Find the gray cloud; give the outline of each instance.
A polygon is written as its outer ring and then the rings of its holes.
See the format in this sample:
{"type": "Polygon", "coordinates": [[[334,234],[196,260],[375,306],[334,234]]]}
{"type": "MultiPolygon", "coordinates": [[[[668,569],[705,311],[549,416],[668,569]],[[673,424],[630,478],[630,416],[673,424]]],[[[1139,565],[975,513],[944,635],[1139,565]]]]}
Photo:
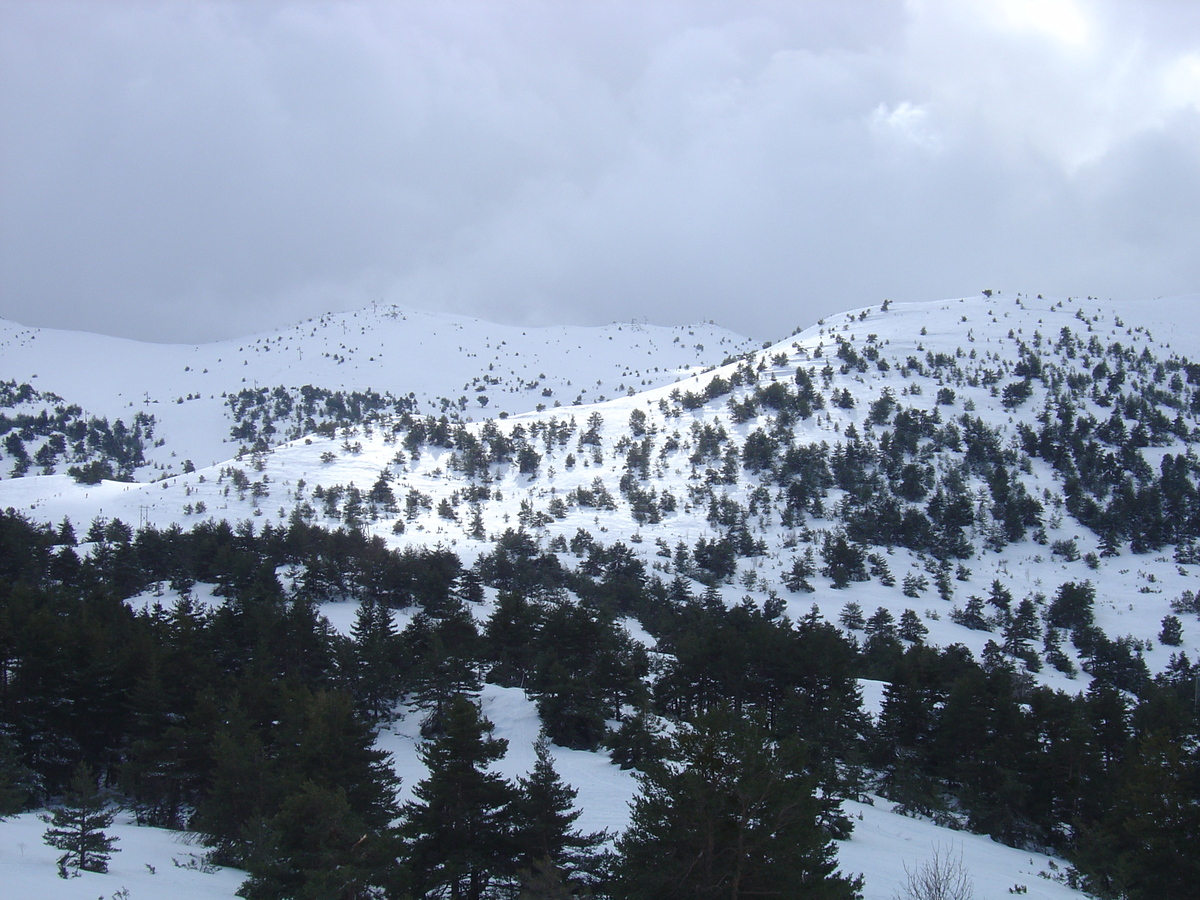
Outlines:
{"type": "Polygon", "coordinates": [[[1125,4],[1068,0],[914,0],[910,2],[486,2],[138,3],[12,0],[0,6],[0,314],[25,322],[173,341],[225,336],[379,299],[521,323],[713,320],[758,337],[775,338],[842,307],[974,293],[983,288],[1135,298],[1195,291],[1200,283],[1200,15],[1187,4],[1125,4]]]}

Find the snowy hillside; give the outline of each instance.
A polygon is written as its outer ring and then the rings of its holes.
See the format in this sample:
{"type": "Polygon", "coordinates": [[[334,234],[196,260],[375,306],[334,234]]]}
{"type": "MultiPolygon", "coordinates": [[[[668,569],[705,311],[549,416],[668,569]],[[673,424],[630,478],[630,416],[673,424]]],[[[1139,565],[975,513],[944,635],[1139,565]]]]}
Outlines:
{"type": "MultiPolygon", "coordinates": [[[[1098,304],[984,297],[852,311],[716,370],[694,374],[614,400],[451,427],[440,437],[428,433],[420,414],[408,428],[397,417],[336,437],[307,436],[271,450],[151,484],[104,483],[84,490],[63,474],[0,482],[0,506],[27,510],[42,521],[87,523],[96,515],[161,526],[206,518],[284,523],[294,513],[332,527],[348,522],[399,546],[441,541],[470,559],[507,528],[528,527],[547,545],[585,529],[602,542],[628,541],[653,566],[668,573],[676,547],[743,531],[765,551],[745,555],[721,588],[728,602],[771,589],[785,595],[793,619],[815,602],[831,620],[850,599],[869,613],[882,605],[896,617],[914,608],[937,644],[964,643],[978,655],[995,634],[950,622],[949,610],[1000,579],[1016,599],[1051,592],[1062,582],[1091,580],[1106,586],[1096,612],[1106,634],[1131,636],[1154,672],[1178,649],[1157,644],[1160,621],[1192,582],[1195,572],[1173,560],[1172,551],[1103,557],[1099,537],[1066,510],[1063,477],[1045,460],[1020,451],[1020,427],[1059,415],[1062,399],[1041,381],[1020,378],[1021,347],[1035,348],[1064,386],[1101,366],[1118,371],[1107,348],[1119,343],[1134,364],[1146,354],[1166,363],[1173,354],[1141,327],[1104,312],[1098,304]],[[894,585],[873,577],[844,590],[790,593],[782,585],[795,560],[841,524],[847,491],[836,485],[818,490],[820,513],[788,504],[780,481],[766,476],[781,448],[824,445],[830,454],[852,437],[875,445],[894,428],[896,413],[928,417],[915,423],[918,469],[902,469],[921,505],[927,505],[948,460],[962,460],[965,450],[948,447],[964,415],[994,431],[998,449],[1013,449],[1023,494],[1041,506],[1037,527],[1019,525],[1023,540],[1007,540],[986,480],[976,476],[964,486],[973,499],[962,534],[972,550],[954,564],[940,600],[938,560],[894,537],[885,557],[894,585]],[[804,417],[772,408],[773,397],[794,389],[796,367],[810,372],[825,405],[804,417]],[[381,479],[394,498],[395,513],[368,496],[381,479]],[[1001,390],[1028,383],[1029,394],[1016,403],[1001,390]],[[901,589],[906,576],[925,585],[908,597],[901,589]],[[472,435],[479,445],[463,451],[459,435],[472,435]],[[786,428],[787,442],[771,443],[770,434],[786,428]],[[884,420],[872,407],[889,396],[884,420]],[[1062,330],[1072,332],[1071,347],[1062,350],[1062,330]],[[944,425],[952,436],[925,436],[944,425]]],[[[1148,384],[1180,398],[1181,410],[1162,406],[1163,433],[1137,452],[1156,473],[1165,455],[1186,455],[1198,438],[1199,387],[1186,374],[1131,371],[1114,392],[1130,396],[1148,384]]],[[[1069,390],[1073,415],[1108,424],[1120,406],[1087,390],[1069,390]]],[[[593,346],[577,354],[613,369],[622,367],[604,354],[608,335],[597,332],[593,346]]],[[[1086,688],[1086,674],[1068,677],[1048,667],[1038,677],[1058,687],[1086,688]]],[[[1182,648],[1196,656],[1200,628],[1185,627],[1182,648]]],[[[1121,437],[1139,421],[1127,414],[1121,437]]],[[[581,381],[559,373],[556,384],[581,381]]]]}
{"type": "MultiPolygon", "coordinates": [[[[230,397],[244,391],[269,393],[281,387],[294,396],[305,385],[346,393],[374,391],[418,413],[445,413],[464,420],[597,400],[675,381],[681,375],[744,351],[750,344],[745,338],[710,324],[671,328],[629,323],[598,327],[515,328],[457,316],[380,306],[349,313],[331,314],[288,328],[235,340],[199,345],[150,344],[79,332],[29,328],[0,319],[0,377],[58,397],[58,401],[25,404],[16,411],[34,415],[59,403],[79,405],[85,413],[131,424],[138,413],[155,417],[154,443],[146,452],[148,468],[138,473],[138,481],[181,470],[184,459],[212,465],[231,457],[245,441],[233,438],[230,397]]],[[[0,452],[0,473],[7,477],[13,465],[12,454],[0,452]]],[[[35,440],[27,450],[32,458],[43,442],[35,440]]]]}
{"type": "MultiPolygon", "coordinates": [[[[1190,679],[1187,659],[1200,657],[1200,603],[1195,597],[1200,535],[1200,367],[1184,333],[1161,334],[1096,302],[989,295],[849,310],[760,350],[715,326],[521,330],[388,308],[328,317],[276,334],[200,347],[158,347],[8,325],[0,334],[1,375],[114,419],[149,411],[163,444],[136,482],[79,483],[64,471],[0,480],[0,504],[54,527],[68,518],[80,532],[116,520],[163,530],[221,521],[280,530],[305,524],[375,537],[392,550],[446,550],[485,582],[469,611],[481,627],[495,616],[508,587],[494,574],[504,554],[553,557],[567,571],[602,580],[612,558],[640,571],[645,596],[623,613],[623,632],[649,659],[648,689],[679,661],[657,645],[650,601],[760,610],[773,621],[834,623],[862,656],[864,707],[879,726],[890,672],[913,647],[957,648],[989,672],[1010,672],[1023,705],[1037,685],[1070,697],[1105,690],[1133,699],[1151,677],[1168,670],[1190,679]],[[233,440],[228,395],[277,386],[384,392],[412,402],[386,405],[361,424],[301,432],[286,440],[233,440]]],[[[968,803],[900,816],[887,766],[845,809],[856,828],[838,850],[843,871],[865,873],[868,900],[890,898],[905,872],[941,845],[960,849],[980,895],[1082,896],[1049,877],[1066,864],[959,829],[979,825],[968,803]]],[[[558,770],[578,789],[584,829],[623,829],[637,784],[602,752],[556,748],[558,770]]],[[[499,769],[512,778],[531,770],[539,720],[532,694],[494,682],[483,687],[483,709],[511,745],[499,769]]],[[[407,796],[424,772],[417,754],[419,716],[383,725],[378,745],[392,753],[407,796]]],[[[336,630],[348,635],[367,587],[349,577],[323,591],[323,612],[336,630]]],[[[0,825],[0,871],[28,872],[12,847],[35,840],[27,817],[0,825]]],[[[245,399],[238,418],[259,439],[266,420],[303,425],[290,411],[277,417],[265,392],[245,399]]],[[[176,593],[160,584],[130,601],[139,609],[169,605],[176,593]]],[[[283,591],[313,583],[312,572],[295,565],[275,572],[283,591]]],[[[418,615],[415,601],[391,613],[401,630],[418,615]]],[[[1031,847],[1066,838],[1052,829],[1024,841],[1031,847]]],[[[557,584],[550,605],[583,601],[557,584]]],[[[209,584],[187,593],[219,607],[209,584]]],[[[998,834],[1027,835],[1011,822],[995,826],[998,834]]]]}

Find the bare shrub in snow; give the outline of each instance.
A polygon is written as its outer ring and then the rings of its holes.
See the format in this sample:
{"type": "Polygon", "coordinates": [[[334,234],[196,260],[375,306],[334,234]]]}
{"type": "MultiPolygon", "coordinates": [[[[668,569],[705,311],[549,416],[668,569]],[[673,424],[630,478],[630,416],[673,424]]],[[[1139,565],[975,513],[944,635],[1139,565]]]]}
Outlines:
{"type": "Polygon", "coordinates": [[[904,887],[893,895],[895,900],[972,900],[974,893],[973,880],[964,866],[961,848],[955,855],[951,848],[934,845],[932,857],[911,870],[906,862],[904,868],[906,879],[904,887]]]}

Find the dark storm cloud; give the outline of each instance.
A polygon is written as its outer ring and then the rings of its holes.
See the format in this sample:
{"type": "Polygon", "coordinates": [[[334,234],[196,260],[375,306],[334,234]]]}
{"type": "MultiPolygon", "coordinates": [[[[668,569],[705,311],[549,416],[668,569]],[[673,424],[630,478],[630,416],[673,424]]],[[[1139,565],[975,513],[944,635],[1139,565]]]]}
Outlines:
{"type": "Polygon", "coordinates": [[[0,6],[0,315],[26,322],[175,341],[222,336],[381,299],[519,323],[708,320],[771,339],[842,307],[974,293],[983,288],[1130,297],[1194,291],[1200,281],[1200,20],[1189,4],[1113,4],[1049,0],[785,3],[781,2],[73,3],[10,1],[0,6]]]}

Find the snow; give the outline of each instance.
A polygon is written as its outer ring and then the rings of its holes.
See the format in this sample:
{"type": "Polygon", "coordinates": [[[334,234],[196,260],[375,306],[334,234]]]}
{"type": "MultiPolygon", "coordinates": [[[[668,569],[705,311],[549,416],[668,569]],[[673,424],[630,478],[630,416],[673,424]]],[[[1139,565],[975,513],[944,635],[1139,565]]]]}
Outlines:
{"type": "Polygon", "coordinates": [[[962,864],[974,883],[975,897],[998,898],[1019,885],[1028,889],[1023,895],[1034,900],[1066,900],[1084,895],[1044,876],[1063,871],[1063,862],[1044,855],[1007,847],[985,836],[945,829],[925,820],[907,817],[892,812],[889,801],[874,796],[871,803],[849,801],[843,804],[844,812],[852,818],[854,830],[850,840],[839,844],[839,865],[845,874],[866,874],[863,900],[891,900],[905,882],[905,865],[911,872],[930,859],[936,850],[955,859],[961,854],[962,864]]]}
{"type": "MultiPolygon", "coordinates": [[[[284,331],[210,345],[165,347],[0,322],[0,378],[31,382],[97,414],[130,419],[137,409],[154,413],[166,443],[154,451],[155,483],[80,486],[63,474],[0,480],[0,503],[50,524],[69,516],[81,532],[95,515],[185,529],[206,518],[279,523],[319,485],[354,484],[365,491],[387,467],[398,498],[412,488],[432,497],[433,507],[395,536],[388,518],[367,527],[394,547],[443,544],[469,563],[490,545],[468,537],[462,509],[457,523],[437,517],[437,503],[461,487],[445,450],[430,447],[401,467],[391,464],[396,451],[381,427],[355,436],[362,452],[346,452],[342,440],[315,436],[290,442],[263,456],[261,473],[247,459],[235,460],[221,394],[246,387],[303,384],[417,394],[424,411],[435,411],[439,397],[472,396],[462,418],[509,413],[495,424],[503,431],[572,416],[581,431],[593,411],[602,415],[603,460],[575,444],[546,449],[538,473],[524,476],[513,466],[497,468],[481,513],[489,536],[517,526],[522,500],[539,509],[600,477],[619,502],[616,512],[578,507],[537,534],[570,538],[581,527],[607,545],[621,540],[670,581],[655,540],[672,547],[714,535],[705,507],[689,505],[687,451],[661,460],[656,451],[673,432],[687,443],[693,422],[720,422],[734,440],[743,440],[755,426],[731,422],[724,396],[688,412],[670,403],[672,389],[700,391],[712,376],[699,368],[750,348],[743,339],[708,324],[678,330],[626,325],[597,329],[520,329],[387,307],[329,316],[284,331]],[[616,488],[625,460],[615,449],[634,409],[645,411],[657,441],[649,486],[675,494],[679,508],[657,525],[636,526],[616,488]],[[269,476],[269,497],[240,499],[220,472],[226,466],[242,467],[252,481],[269,476]],[[487,374],[501,381],[486,385],[489,406],[480,408],[469,385],[487,374]],[[181,474],[182,459],[195,459],[197,472],[181,474]],[[205,515],[186,512],[202,499],[205,515]]],[[[994,633],[970,630],[951,621],[949,612],[1000,579],[1018,603],[1027,596],[1051,597],[1062,582],[1097,584],[1096,622],[1111,637],[1128,634],[1141,641],[1150,671],[1160,671],[1178,649],[1200,657],[1200,624],[1185,616],[1183,647],[1161,647],[1156,636],[1172,600],[1195,585],[1195,571],[1160,554],[1067,562],[1031,540],[975,555],[952,582],[953,599],[939,598],[925,559],[899,547],[885,554],[897,585],[908,573],[925,575],[931,585],[917,598],[874,580],[839,590],[814,577],[815,593],[790,594],[779,582],[804,544],[774,519],[753,525],[768,547],[767,556],[740,561],[738,579],[720,589],[727,604],[749,596],[758,604],[775,588],[793,622],[815,608],[831,622],[851,599],[869,616],[881,606],[897,620],[907,608],[921,616],[932,645],[964,644],[978,657],[994,633]]],[[[1177,327],[1200,316],[1193,298],[1162,302],[1147,310],[1121,309],[1118,327],[1107,304],[993,295],[857,310],[828,319],[759,352],[766,377],[790,378],[797,365],[822,367],[836,352],[835,335],[861,346],[868,334],[892,362],[939,353],[1014,356],[1010,333],[1029,341],[1036,330],[1052,341],[1063,327],[1166,355],[1162,340],[1195,355],[1198,330],[1177,327]],[[1139,311],[1162,326],[1137,332],[1139,311]]],[[[1037,875],[1050,869],[1048,859],[892,813],[886,800],[848,806],[857,831],[839,850],[844,870],[867,875],[867,899],[890,897],[904,873],[941,845],[961,849],[980,896],[998,896],[1017,883],[1047,900],[1081,895],[1037,875]]],[[[122,848],[111,875],[59,881],[35,818],[23,816],[0,824],[0,878],[21,888],[12,896],[91,897],[129,887],[132,896],[232,896],[236,873],[199,874],[170,865],[182,849],[168,833],[121,824],[122,848]]],[[[834,374],[833,387],[854,393],[855,409],[829,409],[797,426],[798,438],[834,445],[852,423],[862,433],[871,401],[886,387],[906,406],[937,409],[934,381],[903,377],[895,364],[889,372],[834,374]]],[[[637,782],[604,755],[552,748],[560,775],[579,790],[582,829],[623,829],[637,782]]],[[[488,685],[482,695],[484,710],[510,748],[496,769],[514,778],[531,769],[539,726],[534,705],[521,691],[488,685]]],[[[1035,460],[1024,480],[1031,494],[1046,503],[1048,540],[1075,539],[1082,554],[1097,550],[1095,537],[1061,510],[1061,487],[1048,467],[1035,460]]],[[[1035,416],[1045,398],[1040,385],[1019,412],[1006,411],[987,389],[959,387],[947,415],[961,415],[969,401],[983,421],[1013,434],[1016,421],[1035,416]]],[[[381,732],[378,744],[392,754],[406,797],[420,777],[418,715],[409,715],[381,732]]],[[[1067,676],[1047,666],[1034,676],[1038,682],[1073,693],[1087,689],[1088,675],[1067,676]]],[[[330,603],[321,610],[338,632],[349,633],[358,604],[330,603]]],[[[878,716],[885,684],[861,680],[864,710],[878,716]]],[[[622,622],[633,639],[652,649],[656,643],[634,619],[622,622]]],[[[756,483],[745,474],[727,492],[741,503],[756,483]]],[[[172,598],[144,595],[129,602],[139,608],[172,598]]],[[[199,584],[193,592],[204,603],[221,602],[199,584]]],[[[473,612],[485,618],[493,595],[473,612]]],[[[808,522],[816,530],[834,525],[827,519],[808,522]]],[[[399,628],[412,614],[396,613],[399,628]]],[[[1183,452],[1182,443],[1158,452],[1183,452]]]]}
{"type": "Polygon", "coordinates": [[[181,473],[183,459],[212,466],[235,455],[239,444],[231,439],[224,397],[248,388],[312,385],[346,391],[373,389],[399,396],[414,392],[421,414],[441,412],[441,400],[467,399],[464,418],[530,411],[537,403],[570,405],[578,395],[586,401],[674,381],[689,370],[721,361],[753,346],[747,338],[710,324],[670,327],[625,323],[601,327],[511,327],[462,316],[428,313],[389,305],[319,317],[286,329],[201,345],[152,344],[74,331],[31,328],[0,318],[0,379],[31,383],[38,391],[54,393],[92,414],[129,422],[139,410],[156,416],[155,434],[166,442],[149,455],[161,473],[181,473]],[[489,399],[486,408],[477,402],[481,394],[489,399]]]}
{"type": "Polygon", "coordinates": [[[62,852],[42,842],[42,835],[47,827],[34,813],[25,813],[0,823],[0,893],[9,898],[48,900],[84,900],[121,898],[120,891],[128,890],[127,900],[150,900],[155,897],[176,900],[231,900],[246,874],[232,869],[211,867],[199,868],[199,860],[205,849],[187,835],[163,829],[137,826],[129,815],[120,813],[107,834],[118,838],[117,850],[110,859],[107,874],[81,872],[78,878],[59,878],[56,861],[62,852]]]}
{"type": "Polygon", "coordinates": [[[880,718],[883,709],[884,693],[889,683],[877,680],[861,678],[858,681],[862,699],[862,709],[876,721],[880,718]]]}

